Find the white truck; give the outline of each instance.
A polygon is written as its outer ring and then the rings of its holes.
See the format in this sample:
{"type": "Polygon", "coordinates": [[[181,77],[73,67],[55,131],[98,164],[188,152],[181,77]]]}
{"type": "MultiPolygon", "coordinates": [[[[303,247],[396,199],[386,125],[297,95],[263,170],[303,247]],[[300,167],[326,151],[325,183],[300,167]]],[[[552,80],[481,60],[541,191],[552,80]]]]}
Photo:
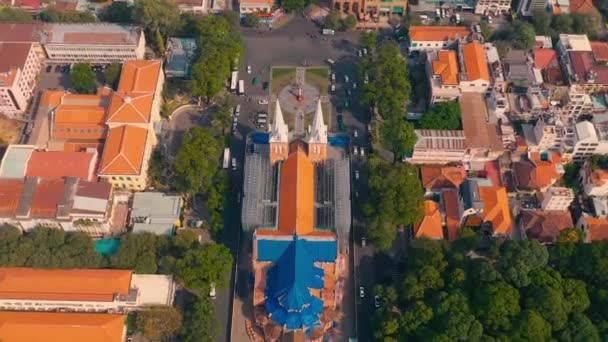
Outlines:
{"type": "Polygon", "coordinates": [[[230,150],[229,148],[225,148],[224,150],[223,159],[223,167],[224,169],[228,169],[230,166],[230,160],[231,162],[230,155],[230,150]]]}
{"type": "Polygon", "coordinates": [[[238,95],[241,96],[245,96],[245,93],[244,80],[239,80],[238,83],[238,95]]]}

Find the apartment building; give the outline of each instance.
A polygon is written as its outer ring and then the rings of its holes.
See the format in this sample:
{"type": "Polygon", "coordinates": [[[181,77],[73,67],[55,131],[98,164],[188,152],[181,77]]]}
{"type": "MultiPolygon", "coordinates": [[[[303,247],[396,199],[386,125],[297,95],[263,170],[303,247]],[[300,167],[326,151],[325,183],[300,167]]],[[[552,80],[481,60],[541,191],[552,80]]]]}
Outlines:
{"type": "Polygon", "coordinates": [[[574,126],[574,131],[575,135],[573,141],[564,150],[564,155],[565,157],[577,162],[582,162],[595,154],[604,154],[608,153],[608,129],[603,126],[596,127],[594,124],[588,121],[581,121],[574,126]]]}
{"type": "Polygon", "coordinates": [[[0,311],[65,311],[77,313],[89,312],[94,313],[126,313],[151,305],[165,305],[170,307],[173,303],[176,286],[171,276],[167,275],[135,274],[130,270],[90,269],[75,269],[71,270],[20,268],[0,268],[0,311]]]}
{"type": "Polygon", "coordinates": [[[458,54],[460,66],[460,88],[462,92],[468,92],[483,93],[487,91],[491,84],[490,74],[486,55],[483,44],[476,42],[459,44],[458,49],[458,54]]]}
{"type": "Polygon", "coordinates": [[[547,211],[567,211],[575,197],[573,189],[562,187],[550,187],[546,192],[542,194],[542,199],[541,206],[542,210],[547,211]]]}
{"type": "Polygon", "coordinates": [[[522,125],[522,128],[528,149],[531,152],[536,152],[555,151],[560,153],[564,149],[564,145],[567,139],[574,139],[574,133],[573,129],[568,129],[560,125],[556,125],[553,119],[551,119],[551,123],[547,123],[547,119],[543,119],[542,115],[534,125],[528,124],[522,125]]]}
{"type": "Polygon", "coordinates": [[[33,43],[5,42],[0,42],[0,55],[4,56],[0,61],[0,114],[13,118],[18,117],[26,111],[29,101],[35,92],[36,79],[41,67],[41,59],[35,48],[33,43]]]}
{"type": "Polygon", "coordinates": [[[459,130],[416,130],[417,141],[412,152],[411,156],[405,157],[407,161],[414,164],[446,164],[452,162],[462,162],[465,158],[467,151],[466,139],[463,131],[459,130]]]}
{"type": "Polygon", "coordinates": [[[460,87],[457,56],[455,51],[451,50],[441,50],[437,51],[431,51],[427,53],[427,71],[430,87],[430,104],[439,102],[455,100],[460,96],[460,87]]]}
{"type": "Polygon", "coordinates": [[[409,47],[409,51],[430,51],[443,50],[449,48],[457,41],[465,38],[472,34],[469,28],[465,26],[411,26],[409,29],[409,38],[410,42],[409,47]]]}
{"type": "Polygon", "coordinates": [[[602,63],[603,56],[602,51],[598,49],[594,52],[591,44],[586,35],[560,34],[557,49],[561,56],[560,60],[566,78],[569,85],[579,87],[589,94],[599,93],[608,91],[608,66],[602,63]]]}
{"type": "Polygon", "coordinates": [[[396,15],[401,16],[406,12],[408,4],[407,0],[384,1],[380,0],[356,0],[352,1],[348,0],[332,0],[330,5],[332,9],[348,14],[353,14],[357,15],[359,19],[366,20],[373,18],[377,18],[381,16],[389,16],[396,15]]]}
{"type": "Polygon", "coordinates": [[[83,232],[95,237],[100,237],[110,233],[111,220],[114,209],[112,188],[108,183],[83,181],[75,177],[68,177],[61,179],[34,177],[26,177],[18,179],[0,179],[0,223],[13,225],[26,232],[38,226],[61,229],[67,232],[83,232]]]}
{"type": "Polygon", "coordinates": [[[477,0],[475,7],[475,14],[481,14],[485,15],[490,14],[497,15],[510,12],[511,6],[511,0],[477,0]]]}
{"type": "Polygon", "coordinates": [[[49,24],[40,33],[40,41],[43,46],[48,58],[51,62],[66,63],[86,62],[95,63],[110,63],[123,62],[127,60],[143,59],[145,54],[145,38],[141,27],[118,24],[102,23],[87,23],[85,24],[49,24]]]}

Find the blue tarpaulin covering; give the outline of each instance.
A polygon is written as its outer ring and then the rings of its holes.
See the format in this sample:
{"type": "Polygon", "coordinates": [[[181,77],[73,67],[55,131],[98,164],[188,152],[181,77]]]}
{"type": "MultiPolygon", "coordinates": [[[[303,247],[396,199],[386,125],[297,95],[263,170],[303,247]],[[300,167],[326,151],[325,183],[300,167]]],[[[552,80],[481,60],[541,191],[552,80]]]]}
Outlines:
{"type": "MultiPolygon", "coordinates": [[[[311,254],[310,250],[315,251],[322,247],[314,245],[321,243],[324,248],[331,249],[327,241],[310,241],[295,237],[290,241],[278,241],[262,240],[258,241],[258,252],[273,249],[274,244],[270,244],[270,242],[280,243],[283,253],[275,259],[270,260],[276,263],[268,270],[267,277],[265,309],[270,313],[273,320],[291,330],[315,325],[323,309],[323,301],[310,294],[310,289],[323,289],[323,269],[315,266],[314,262],[326,260],[319,260],[314,257],[318,255],[331,256],[330,252],[317,253],[311,254]],[[269,243],[262,248],[259,244],[263,242],[269,243]]],[[[334,257],[325,261],[334,262],[336,253],[336,241],[332,241],[334,257]]]]}
{"type": "Polygon", "coordinates": [[[259,132],[257,133],[253,133],[252,136],[252,141],[257,144],[268,144],[269,142],[269,134],[267,133],[263,133],[259,132]]]}
{"type": "MultiPolygon", "coordinates": [[[[304,247],[313,260],[323,262],[335,262],[337,255],[337,245],[336,241],[321,241],[307,240],[300,238],[299,239],[304,242],[302,247],[304,247]]],[[[290,245],[295,241],[291,240],[266,240],[258,238],[258,261],[267,261],[276,262],[290,245]]]]}

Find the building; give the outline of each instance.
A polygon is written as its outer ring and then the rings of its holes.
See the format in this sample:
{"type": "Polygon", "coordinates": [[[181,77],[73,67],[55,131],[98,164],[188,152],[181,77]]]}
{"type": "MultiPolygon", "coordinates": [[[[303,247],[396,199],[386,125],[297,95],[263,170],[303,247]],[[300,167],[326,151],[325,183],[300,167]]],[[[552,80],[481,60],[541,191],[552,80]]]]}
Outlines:
{"type": "Polygon", "coordinates": [[[168,39],[167,46],[167,56],[165,64],[165,74],[167,78],[186,78],[191,76],[191,63],[196,51],[196,43],[194,39],[186,38],[177,38],[173,37],[168,39]]]}
{"type": "Polygon", "coordinates": [[[445,189],[441,191],[440,204],[441,213],[444,220],[445,231],[447,236],[446,236],[449,241],[454,241],[460,237],[461,221],[463,217],[464,207],[459,194],[459,189],[445,189]]]}
{"type": "Polygon", "coordinates": [[[529,152],[527,160],[521,160],[513,163],[512,167],[515,185],[518,190],[533,192],[537,191],[544,192],[555,184],[562,177],[565,172],[562,163],[560,154],[552,152],[529,152]]]}
{"type": "Polygon", "coordinates": [[[239,12],[242,14],[240,15],[252,13],[263,14],[268,14],[272,13],[272,9],[275,3],[275,0],[239,0],[239,12]]]}
{"type": "Polygon", "coordinates": [[[459,188],[462,183],[466,178],[466,171],[463,165],[453,166],[424,165],[420,167],[421,181],[423,186],[427,192],[441,192],[442,189],[448,189],[459,188]]]}
{"type": "Polygon", "coordinates": [[[406,156],[406,160],[410,163],[417,164],[446,164],[452,162],[460,163],[464,161],[468,150],[464,131],[460,130],[415,130],[417,137],[417,141],[413,149],[411,156],[406,156]]]}
{"type": "Polygon", "coordinates": [[[181,12],[192,12],[198,14],[204,14],[208,12],[210,5],[207,0],[176,0],[175,3],[180,11],[181,12]]]}
{"type": "Polygon", "coordinates": [[[542,194],[542,202],[541,206],[542,210],[547,211],[567,211],[573,201],[575,197],[574,191],[572,189],[563,187],[550,187],[546,192],[542,194]]]}
{"type": "Polygon", "coordinates": [[[597,129],[595,125],[588,121],[581,121],[576,124],[574,128],[574,133],[573,146],[569,149],[564,150],[564,154],[572,159],[573,161],[580,162],[584,161],[593,155],[598,154],[604,154],[608,153],[608,136],[604,129],[597,129]]]}
{"type": "Polygon", "coordinates": [[[564,85],[564,80],[556,51],[551,48],[535,48],[532,53],[533,57],[533,70],[536,83],[547,83],[553,85],[564,85]]]}
{"type": "MultiPolygon", "coordinates": [[[[560,34],[557,49],[561,56],[560,61],[567,81],[569,85],[582,89],[586,93],[591,94],[605,92],[608,90],[608,66],[602,63],[603,54],[598,54],[599,61],[597,60],[588,37],[584,35],[560,34]]],[[[596,52],[601,52],[597,48],[596,52]]]]}
{"type": "Polygon", "coordinates": [[[522,15],[528,17],[532,16],[535,11],[547,11],[548,0],[524,0],[519,2],[519,6],[517,11],[522,15]]]}
{"type": "Polygon", "coordinates": [[[608,195],[608,171],[600,167],[595,165],[588,159],[581,168],[580,173],[581,184],[583,188],[585,195],[590,196],[595,196],[602,197],[608,195]]]}
{"type": "Polygon", "coordinates": [[[491,122],[483,95],[479,93],[463,93],[459,100],[462,114],[461,118],[467,149],[467,158],[463,159],[465,162],[465,167],[468,163],[471,169],[475,170],[481,168],[477,165],[497,158],[504,152],[504,148],[497,123],[491,122]]]}
{"type": "Polygon", "coordinates": [[[460,87],[462,92],[468,92],[483,93],[487,91],[490,86],[490,74],[486,54],[483,45],[477,42],[458,44],[458,51],[460,66],[460,87]]]}
{"type": "Polygon", "coordinates": [[[245,232],[252,235],[252,263],[254,276],[253,305],[257,325],[267,333],[274,329],[273,338],[307,332],[311,335],[321,339],[325,332],[332,327],[332,320],[327,313],[335,309],[337,300],[344,295],[342,287],[338,285],[342,277],[349,271],[341,268],[346,257],[339,250],[348,248],[348,238],[350,231],[350,176],[349,161],[344,150],[329,145],[321,105],[319,100],[313,119],[310,131],[302,138],[291,138],[284,120],[280,104],[276,102],[269,133],[255,133],[255,137],[249,136],[245,156],[242,222],[245,232]]]}
{"type": "Polygon", "coordinates": [[[486,15],[490,13],[494,15],[499,15],[504,13],[508,13],[511,9],[511,0],[477,0],[475,7],[475,14],[481,14],[486,15]]]}
{"type": "Polygon", "coordinates": [[[68,177],[64,179],[43,179],[36,177],[27,177],[19,179],[0,179],[0,223],[5,224],[10,224],[18,227],[24,231],[28,231],[38,226],[60,229],[70,232],[83,232],[96,237],[101,237],[110,233],[110,222],[113,214],[112,187],[107,183],[82,181],[74,177],[68,177]]]}
{"type": "Polygon", "coordinates": [[[442,218],[438,203],[431,200],[424,200],[424,215],[421,221],[413,225],[413,234],[414,238],[443,239],[444,237],[442,218]]]}
{"type": "Polygon", "coordinates": [[[19,116],[25,112],[28,106],[29,101],[35,92],[36,78],[40,70],[42,61],[39,55],[35,49],[33,43],[22,43],[0,42],[0,55],[5,56],[10,56],[10,58],[4,58],[0,59],[0,114],[13,118],[19,116]]]}
{"type": "Polygon", "coordinates": [[[376,0],[358,0],[354,1],[336,0],[332,0],[330,4],[332,9],[348,14],[354,14],[361,20],[366,20],[372,18],[377,18],[381,16],[389,16],[396,15],[401,16],[406,12],[408,4],[408,0],[397,0],[392,2],[388,2],[376,0]]]}
{"type": "Polygon", "coordinates": [[[461,39],[467,38],[471,33],[470,29],[465,26],[410,26],[409,31],[409,38],[410,42],[409,47],[410,51],[435,51],[449,48],[456,42],[461,39]]]}
{"type": "Polygon", "coordinates": [[[520,231],[529,239],[535,239],[545,243],[552,243],[556,242],[562,230],[574,227],[572,217],[568,211],[551,211],[529,210],[523,211],[519,221],[520,231]]]}
{"type": "Polygon", "coordinates": [[[28,312],[0,311],[0,340],[5,341],[45,341],[49,342],[72,341],[107,342],[117,342],[124,341],[126,336],[126,315],[116,314],[82,313],[52,312],[28,312]]]}
{"type": "Polygon", "coordinates": [[[135,274],[130,270],[90,269],[75,269],[69,270],[51,269],[15,268],[0,268],[0,311],[55,311],[111,313],[125,313],[152,305],[172,305],[176,287],[171,276],[165,275],[135,274]]]}
{"type": "MultiPolygon", "coordinates": [[[[523,131],[527,146],[529,151],[534,152],[540,152],[551,151],[562,152],[568,133],[566,128],[560,125],[556,125],[555,123],[548,123],[541,116],[535,125],[526,124],[521,126],[523,131]]],[[[574,135],[572,130],[570,130],[572,136],[574,135]]]]}
{"type": "Polygon", "coordinates": [[[525,88],[532,86],[535,82],[533,70],[533,65],[532,58],[529,56],[527,51],[521,50],[510,50],[502,59],[503,66],[506,78],[506,80],[515,86],[525,88]]]}
{"type": "Polygon", "coordinates": [[[131,212],[131,223],[133,227],[133,233],[138,233],[149,232],[158,235],[173,235],[174,228],[180,226],[180,219],[182,204],[181,196],[172,196],[157,192],[140,192],[134,194],[131,212]]]}
{"type": "Polygon", "coordinates": [[[437,51],[429,51],[427,54],[427,71],[430,88],[430,104],[438,102],[456,100],[460,95],[460,88],[458,64],[456,52],[452,50],[441,50],[437,51]]]}
{"type": "Polygon", "coordinates": [[[579,219],[576,224],[576,228],[581,229],[585,234],[585,242],[590,242],[604,240],[608,240],[608,220],[605,218],[599,218],[593,217],[587,214],[583,213],[579,219]]]}
{"type": "Polygon", "coordinates": [[[463,221],[465,226],[481,226],[484,230],[488,230],[493,236],[510,237],[512,233],[513,229],[512,215],[509,207],[509,202],[506,189],[504,187],[494,186],[490,180],[478,178],[468,178],[461,187],[460,194],[463,205],[463,221]]]}
{"type": "Polygon", "coordinates": [[[145,38],[141,27],[118,24],[102,23],[88,23],[84,24],[48,24],[40,34],[40,41],[50,62],[63,63],[89,62],[94,63],[117,63],[129,60],[144,59],[145,51],[145,38]]]}

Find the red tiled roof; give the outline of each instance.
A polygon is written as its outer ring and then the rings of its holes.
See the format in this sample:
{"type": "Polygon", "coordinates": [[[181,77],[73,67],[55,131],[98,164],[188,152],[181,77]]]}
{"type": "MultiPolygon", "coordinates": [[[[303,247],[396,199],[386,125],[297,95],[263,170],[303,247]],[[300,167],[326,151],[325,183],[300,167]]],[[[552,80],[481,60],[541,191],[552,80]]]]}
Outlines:
{"type": "Polygon", "coordinates": [[[280,188],[279,219],[278,230],[292,234],[305,235],[313,232],[314,224],[314,168],[312,163],[301,148],[294,152],[285,160],[282,167],[280,188]]]}
{"type": "Polygon", "coordinates": [[[587,223],[588,229],[588,235],[587,237],[588,241],[608,240],[608,222],[605,218],[585,217],[587,223]]]}
{"type": "Polygon", "coordinates": [[[512,232],[512,219],[506,189],[503,187],[488,187],[484,186],[479,188],[479,195],[484,204],[483,214],[482,217],[484,222],[491,222],[494,234],[501,235],[510,235],[512,232]]]}
{"type": "Polygon", "coordinates": [[[5,217],[13,217],[15,214],[18,206],[21,193],[24,186],[24,179],[0,179],[0,216],[5,217]]]}
{"type": "Polygon", "coordinates": [[[432,66],[433,74],[441,76],[442,84],[449,85],[458,85],[458,65],[456,56],[456,52],[452,50],[442,50],[437,53],[437,60],[432,61],[432,66]]]}
{"type": "Polygon", "coordinates": [[[570,0],[569,5],[570,12],[573,13],[589,14],[597,12],[597,8],[594,5],[592,0],[570,0]]]}
{"type": "Polygon", "coordinates": [[[140,174],[146,147],[146,141],[148,138],[148,129],[134,126],[123,125],[112,129],[108,133],[108,135],[104,149],[99,174],[139,175],[140,174]]]}
{"type": "Polygon", "coordinates": [[[543,211],[537,210],[535,211],[523,211],[521,219],[523,228],[526,233],[528,238],[536,239],[543,242],[554,242],[560,234],[561,230],[574,227],[572,217],[568,211],[561,212],[553,211],[543,211]]]}
{"type": "Polygon", "coordinates": [[[38,182],[31,202],[30,213],[30,217],[35,218],[55,218],[56,216],[58,204],[59,204],[63,194],[64,186],[64,181],[62,180],[51,179],[45,180],[43,179],[38,182]]]}
{"type": "Polygon", "coordinates": [[[545,69],[551,64],[555,61],[557,61],[557,56],[555,50],[546,48],[538,48],[533,50],[534,60],[534,64],[536,68],[541,69],[545,69]]]}
{"type": "Polygon", "coordinates": [[[441,214],[439,209],[439,205],[435,202],[430,200],[425,200],[424,205],[425,212],[424,216],[420,222],[414,225],[414,236],[417,238],[442,239],[444,238],[443,231],[441,214]]]}
{"type": "Polygon", "coordinates": [[[447,228],[447,235],[448,240],[453,241],[459,238],[460,232],[460,222],[461,218],[460,203],[460,199],[459,194],[457,189],[451,189],[442,192],[442,201],[444,205],[446,226],[447,228]]]}
{"type": "Polygon", "coordinates": [[[577,83],[581,84],[586,83],[589,72],[593,71],[595,74],[594,84],[608,84],[608,66],[602,65],[596,65],[593,56],[593,52],[583,51],[570,51],[569,54],[573,71],[578,78],[577,83]]]}
{"type": "Polygon", "coordinates": [[[603,42],[595,41],[590,43],[592,49],[593,55],[596,61],[604,62],[608,61],[608,42],[603,42]]]}
{"type": "Polygon", "coordinates": [[[30,159],[27,165],[26,176],[49,178],[78,177],[84,180],[93,180],[93,175],[95,154],[83,152],[68,152],[46,151],[34,151],[31,155],[30,159]]]}
{"type": "Polygon", "coordinates": [[[456,188],[460,186],[466,177],[466,171],[462,165],[456,166],[435,166],[425,165],[420,168],[422,184],[427,190],[447,188],[456,188]]]}
{"type": "Polygon", "coordinates": [[[484,169],[486,173],[486,177],[491,181],[494,186],[501,186],[503,185],[501,180],[500,167],[498,163],[499,162],[495,160],[493,161],[488,161],[484,163],[484,169]]]}
{"type": "Polygon", "coordinates": [[[466,76],[467,81],[474,81],[480,79],[487,81],[490,81],[490,73],[484,48],[479,42],[472,42],[463,45],[462,54],[464,61],[466,76]]]}
{"type": "Polygon", "coordinates": [[[0,41],[7,42],[40,42],[40,33],[46,26],[46,24],[38,23],[0,23],[0,41]]]}
{"type": "Polygon", "coordinates": [[[442,41],[453,40],[457,38],[462,38],[466,37],[472,33],[469,28],[465,26],[410,26],[409,31],[409,35],[410,41],[442,41]]]}

